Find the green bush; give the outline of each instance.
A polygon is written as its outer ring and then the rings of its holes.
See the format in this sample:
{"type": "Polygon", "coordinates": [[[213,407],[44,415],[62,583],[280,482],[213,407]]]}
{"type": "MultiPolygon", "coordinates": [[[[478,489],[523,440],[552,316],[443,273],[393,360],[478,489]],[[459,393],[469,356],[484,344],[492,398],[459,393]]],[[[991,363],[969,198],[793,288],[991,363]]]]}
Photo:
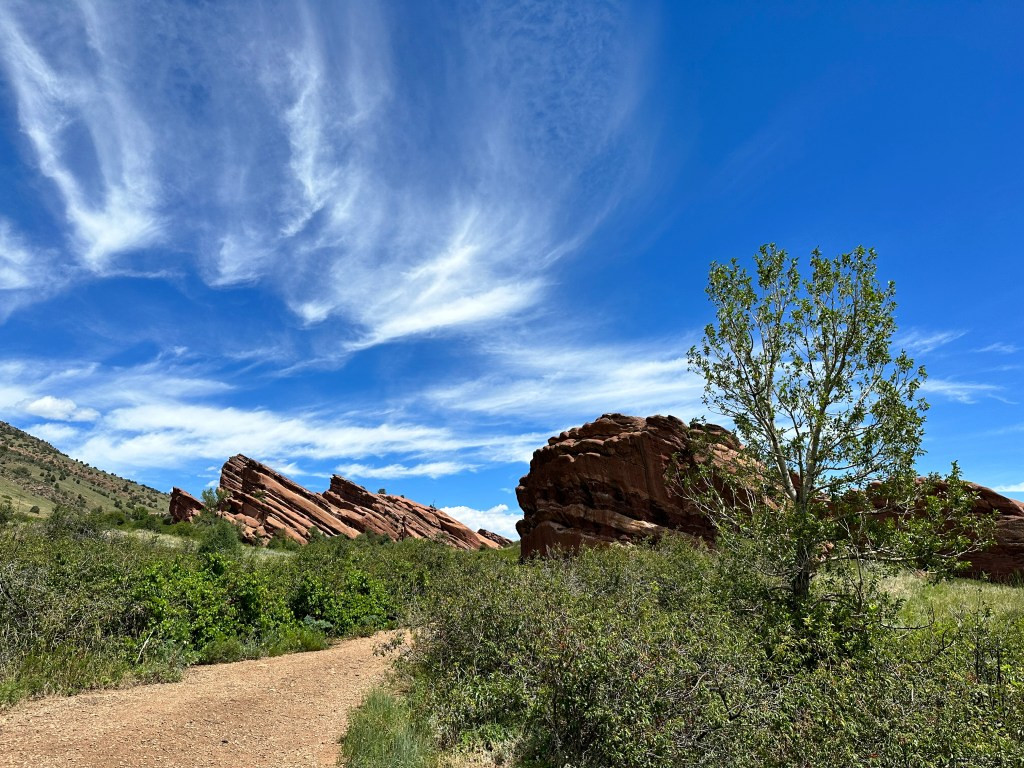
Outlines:
{"type": "MultiPolygon", "coordinates": [[[[259,551],[238,546],[237,534],[230,524],[214,518],[201,525],[183,524],[202,537],[201,550],[166,548],[155,538],[126,536],[105,532],[101,524],[108,516],[61,508],[50,519],[0,528],[0,704],[37,694],[66,693],[130,681],[175,679],[185,665],[325,648],[328,636],[367,633],[394,625],[404,613],[410,597],[433,579],[432,570],[450,561],[434,552],[442,545],[387,545],[326,539],[291,556],[267,558],[259,551]]],[[[148,514],[139,521],[161,520],[148,514]]]]}
{"type": "Polygon", "coordinates": [[[302,574],[291,595],[290,607],[295,616],[322,622],[328,626],[331,634],[340,635],[388,626],[397,616],[397,606],[380,582],[372,579],[360,571],[349,571],[341,579],[331,578],[331,574],[313,573],[309,572],[302,574]]]}
{"type": "Polygon", "coordinates": [[[276,529],[267,544],[268,549],[287,551],[298,551],[302,545],[290,537],[281,529],[276,529]]]}
{"type": "Polygon", "coordinates": [[[421,602],[417,637],[403,665],[411,686],[410,700],[422,718],[430,720],[443,748],[505,740],[516,743],[523,765],[646,768],[677,766],[883,766],[1008,765],[1024,762],[1024,621],[1018,611],[995,614],[965,609],[918,631],[878,628],[871,644],[846,643],[829,620],[794,632],[791,617],[762,596],[769,585],[741,559],[697,550],[683,541],[669,539],[654,547],[614,547],[519,565],[500,557],[469,559],[444,574],[421,602]],[[819,650],[832,647],[834,652],[808,657],[803,648],[809,636],[819,650]]]}
{"type": "Polygon", "coordinates": [[[94,515],[62,505],[58,505],[44,523],[46,535],[52,539],[59,539],[70,538],[74,539],[95,538],[100,536],[101,528],[99,516],[94,515]]]}
{"type": "Polygon", "coordinates": [[[242,546],[239,530],[233,523],[221,518],[215,518],[204,528],[200,535],[199,553],[218,553],[232,555],[236,555],[241,552],[242,546]]]}

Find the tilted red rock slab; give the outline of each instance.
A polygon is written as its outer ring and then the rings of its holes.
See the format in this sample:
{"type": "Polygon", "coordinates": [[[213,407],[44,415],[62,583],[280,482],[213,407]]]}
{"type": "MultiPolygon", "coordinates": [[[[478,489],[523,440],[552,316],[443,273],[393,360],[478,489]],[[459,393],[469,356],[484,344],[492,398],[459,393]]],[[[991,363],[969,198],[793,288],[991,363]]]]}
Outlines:
{"type": "MultiPolygon", "coordinates": [[[[374,493],[340,476],[333,476],[328,490],[321,494],[312,492],[266,465],[242,455],[230,457],[222,468],[220,486],[227,496],[217,513],[238,525],[244,538],[251,543],[266,543],[278,532],[300,543],[307,542],[313,530],[317,530],[326,535],[353,538],[364,532],[370,532],[396,540],[411,538],[436,539],[459,549],[496,548],[501,545],[491,538],[478,534],[442,511],[401,497],[374,493]]],[[[201,502],[177,488],[172,492],[171,513],[174,519],[191,519],[202,507],[201,502]]]]}
{"type": "Polygon", "coordinates": [[[510,546],[514,543],[512,540],[491,531],[482,528],[477,530],[477,534],[495,543],[498,547],[502,548],[510,546]]]}

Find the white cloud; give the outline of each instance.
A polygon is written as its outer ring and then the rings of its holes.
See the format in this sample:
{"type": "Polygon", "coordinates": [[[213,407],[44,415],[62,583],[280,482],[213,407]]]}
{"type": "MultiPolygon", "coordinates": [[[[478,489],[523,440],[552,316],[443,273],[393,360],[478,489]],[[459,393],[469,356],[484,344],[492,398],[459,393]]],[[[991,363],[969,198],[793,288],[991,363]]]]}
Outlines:
{"type": "Polygon", "coordinates": [[[79,407],[74,400],[46,395],[23,405],[22,410],[26,413],[53,421],[94,421],[101,415],[95,409],[79,407]]]}
{"type": "Polygon", "coordinates": [[[1015,484],[998,486],[994,487],[994,490],[1005,493],[1024,493],[1024,482],[1015,484]]]}
{"type": "MultiPolygon", "coordinates": [[[[553,262],[579,245],[627,186],[624,155],[641,142],[633,135],[627,144],[624,129],[632,112],[633,60],[623,14],[590,5],[571,14],[546,4],[510,11],[491,3],[452,18],[451,77],[429,83],[434,92],[427,104],[420,99],[419,72],[398,72],[394,54],[394,30],[375,6],[358,4],[315,15],[309,6],[301,6],[295,32],[266,42],[259,76],[268,109],[276,115],[287,144],[287,161],[270,175],[269,188],[281,188],[257,208],[247,193],[233,199],[230,230],[209,250],[213,280],[222,283],[267,280],[279,287],[289,307],[309,325],[340,317],[357,328],[341,348],[349,352],[403,338],[489,324],[535,306],[545,291],[544,273],[553,262]],[[587,216],[572,218],[566,204],[583,196],[587,216]],[[609,176],[600,184],[581,184],[581,176],[597,177],[599,168],[609,176]]],[[[226,188],[235,189],[242,174],[233,165],[225,168],[226,188]]]]}
{"type": "MultiPolygon", "coordinates": [[[[450,8],[442,19],[446,45],[406,50],[408,15],[389,14],[375,3],[304,3],[262,8],[247,4],[127,6],[107,0],[82,0],[73,8],[13,2],[0,4],[0,61],[37,167],[58,193],[77,258],[88,271],[107,276],[135,268],[166,275],[168,253],[196,253],[205,279],[214,286],[260,283],[276,293],[308,325],[333,321],[342,327],[336,335],[338,355],[403,338],[481,328],[525,312],[543,301],[553,263],[580,246],[643,173],[648,132],[634,122],[642,75],[636,21],[619,2],[590,3],[571,9],[545,2],[507,3],[494,0],[450,8]]],[[[0,261],[0,282],[21,283],[25,271],[0,261]]]]}
{"type": "Polygon", "coordinates": [[[1002,391],[1002,387],[996,385],[981,383],[955,381],[947,379],[930,378],[921,385],[921,392],[925,394],[934,394],[967,404],[973,404],[980,398],[990,397],[997,399],[1004,399],[998,394],[1002,391]]]}
{"type": "Polygon", "coordinates": [[[32,247],[24,236],[15,230],[14,224],[0,216],[0,322],[4,321],[19,307],[50,296],[64,287],[73,271],[62,265],[53,251],[32,247]]]}
{"type": "MultiPolygon", "coordinates": [[[[295,462],[270,458],[263,461],[266,464],[281,474],[291,477],[299,476],[308,477],[328,478],[331,475],[324,473],[307,471],[297,464],[295,462]]],[[[215,468],[219,472],[220,468],[215,468]]]]}
{"type": "Polygon", "coordinates": [[[30,432],[34,436],[55,444],[63,444],[73,440],[78,437],[79,431],[77,428],[67,424],[61,424],[48,423],[31,426],[30,432]]]}
{"type": "MultiPolygon", "coordinates": [[[[547,433],[488,430],[472,425],[460,431],[407,416],[392,414],[341,413],[326,406],[289,410],[227,406],[218,402],[234,389],[193,367],[169,361],[120,369],[70,361],[60,366],[37,360],[7,360],[0,363],[0,417],[17,420],[30,416],[92,424],[73,432],[60,431],[62,447],[85,461],[112,470],[183,467],[198,460],[221,462],[234,453],[245,453],[291,475],[328,476],[320,466],[314,473],[302,468],[302,458],[314,461],[348,460],[338,471],[360,477],[440,477],[473,470],[483,464],[527,462],[535,449],[546,441],[547,433]],[[366,459],[384,457],[380,463],[366,459]]],[[[218,465],[211,462],[205,471],[217,471],[218,465]]],[[[55,435],[56,425],[46,427],[55,435]]]]}
{"type": "Polygon", "coordinates": [[[117,408],[107,413],[92,434],[77,450],[91,462],[103,466],[174,466],[195,458],[222,459],[235,453],[244,453],[255,458],[279,456],[327,459],[338,457],[358,458],[389,453],[441,452],[453,450],[463,445],[445,429],[398,423],[388,423],[366,426],[341,422],[325,414],[284,414],[266,410],[255,410],[184,403],[179,401],[117,408]]]}
{"type": "Polygon", "coordinates": [[[502,535],[514,540],[519,538],[515,528],[515,523],[523,516],[519,510],[510,511],[507,504],[499,504],[485,510],[479,510],[466,506],[443,507],[443,511],[474,530],[485,529],[502,535]]]}
{"type": "Polygon", "coordinates": [[[9,221],[0,217],[0,291],[13,291],[31,288],[42,282],[37,258],[29,249],[24,239],[15,233],[9,221]]]}
{"type": "Polygon", "coordinates": [[[65,8],[0,5],[0,57],[16,97],[20,126],[34,148],[39,170],[57,187],[82,260],[92,271],[103,272],[113,254],[153,244],[160,238],[162,223],[158,214],[159,192],[151,161],[154,147],[146,122],[133,106],[121,78],[124,68],[118,59],[110,16],[84,0],[76,12],[65,8]],[[45,51],[35,37],[43,38],[49,27],[61,28],[60,47],[45,51]]]}
{"type": "Polygon", "coordinates": [[[956,330],[948,331],[926,332],[914,330],[898,335],[894,342],[912,354],[925,354],[950,343],[964,336],[968,332],[956,330]]]}
{"type": "Polygon", "coordinates": [[[481,413],[526,414],[535,417],[556,417],[573,422],[581,418],[593,419],[604,413],[618,411],[635,415],[671,413],[682,418],[690,418],[703,414],[703,379],[689,371],[685,354],[680,350],[653,344],[633,345],[563,346],[538,344],[502,347],[492,350],[496,372],[458,384],[439,387],[427,392],[427,400],[446,408],[481,413]]]}
{"type": "Polygon", "coordinates": [[[474,465],[451,461],[433,461],[413,465],[391,464],[384,466],[370,466],[362,464],[348,464],[337,467],[336,471],[346,477],[354,477],[372,479],[389,479],[411,477],[427,477],[435,479],[439,477],[454,475],[475,469],[474,465]]]}
{"type": "Polygon", "coordinates": [[[1014,354],[1022,349],[1015,344],[999,342],[995,342],[974,351],[984,353],[1014,354]]]}

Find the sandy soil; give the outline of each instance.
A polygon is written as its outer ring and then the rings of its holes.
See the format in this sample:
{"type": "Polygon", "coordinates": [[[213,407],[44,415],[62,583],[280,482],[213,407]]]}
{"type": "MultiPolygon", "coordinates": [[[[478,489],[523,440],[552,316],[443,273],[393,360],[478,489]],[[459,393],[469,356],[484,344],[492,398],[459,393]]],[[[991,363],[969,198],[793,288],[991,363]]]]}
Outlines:
{"type": "Polygon", "coordinates": [[[359,704],[366,692],[385,676],[391,661],[372,652],[384,636],[346,641],[324,651],[190,669],[181,682],[83,694],[67,698],[50,698],[23,703],[0,715],[0,766],[32,767],[163,768],[316,768],[335,765],[338,752],[337,739],[345,730],[349,710],[359,704]]]}

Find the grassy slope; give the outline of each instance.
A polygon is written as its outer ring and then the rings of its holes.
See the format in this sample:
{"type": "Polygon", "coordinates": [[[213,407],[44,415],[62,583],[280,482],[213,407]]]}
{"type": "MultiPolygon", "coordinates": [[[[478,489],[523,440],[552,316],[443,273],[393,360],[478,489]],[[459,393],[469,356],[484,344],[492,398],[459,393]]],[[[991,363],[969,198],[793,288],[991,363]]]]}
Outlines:
{"type": "Polygon", "coordinates": [[[52,445],[0,421],[0,503],[9,498],[16,511],[27,512],[34,506],[38,506],[41,514],[48,514],[58,503],[91,510],[101,506],[108,511],[114,509],[118,501],[124,509],[140,505],[157,514],[165,514],[168,508],[169,496],[156,490],[95,468],[73,459],[58,451],[52,445]]]}

